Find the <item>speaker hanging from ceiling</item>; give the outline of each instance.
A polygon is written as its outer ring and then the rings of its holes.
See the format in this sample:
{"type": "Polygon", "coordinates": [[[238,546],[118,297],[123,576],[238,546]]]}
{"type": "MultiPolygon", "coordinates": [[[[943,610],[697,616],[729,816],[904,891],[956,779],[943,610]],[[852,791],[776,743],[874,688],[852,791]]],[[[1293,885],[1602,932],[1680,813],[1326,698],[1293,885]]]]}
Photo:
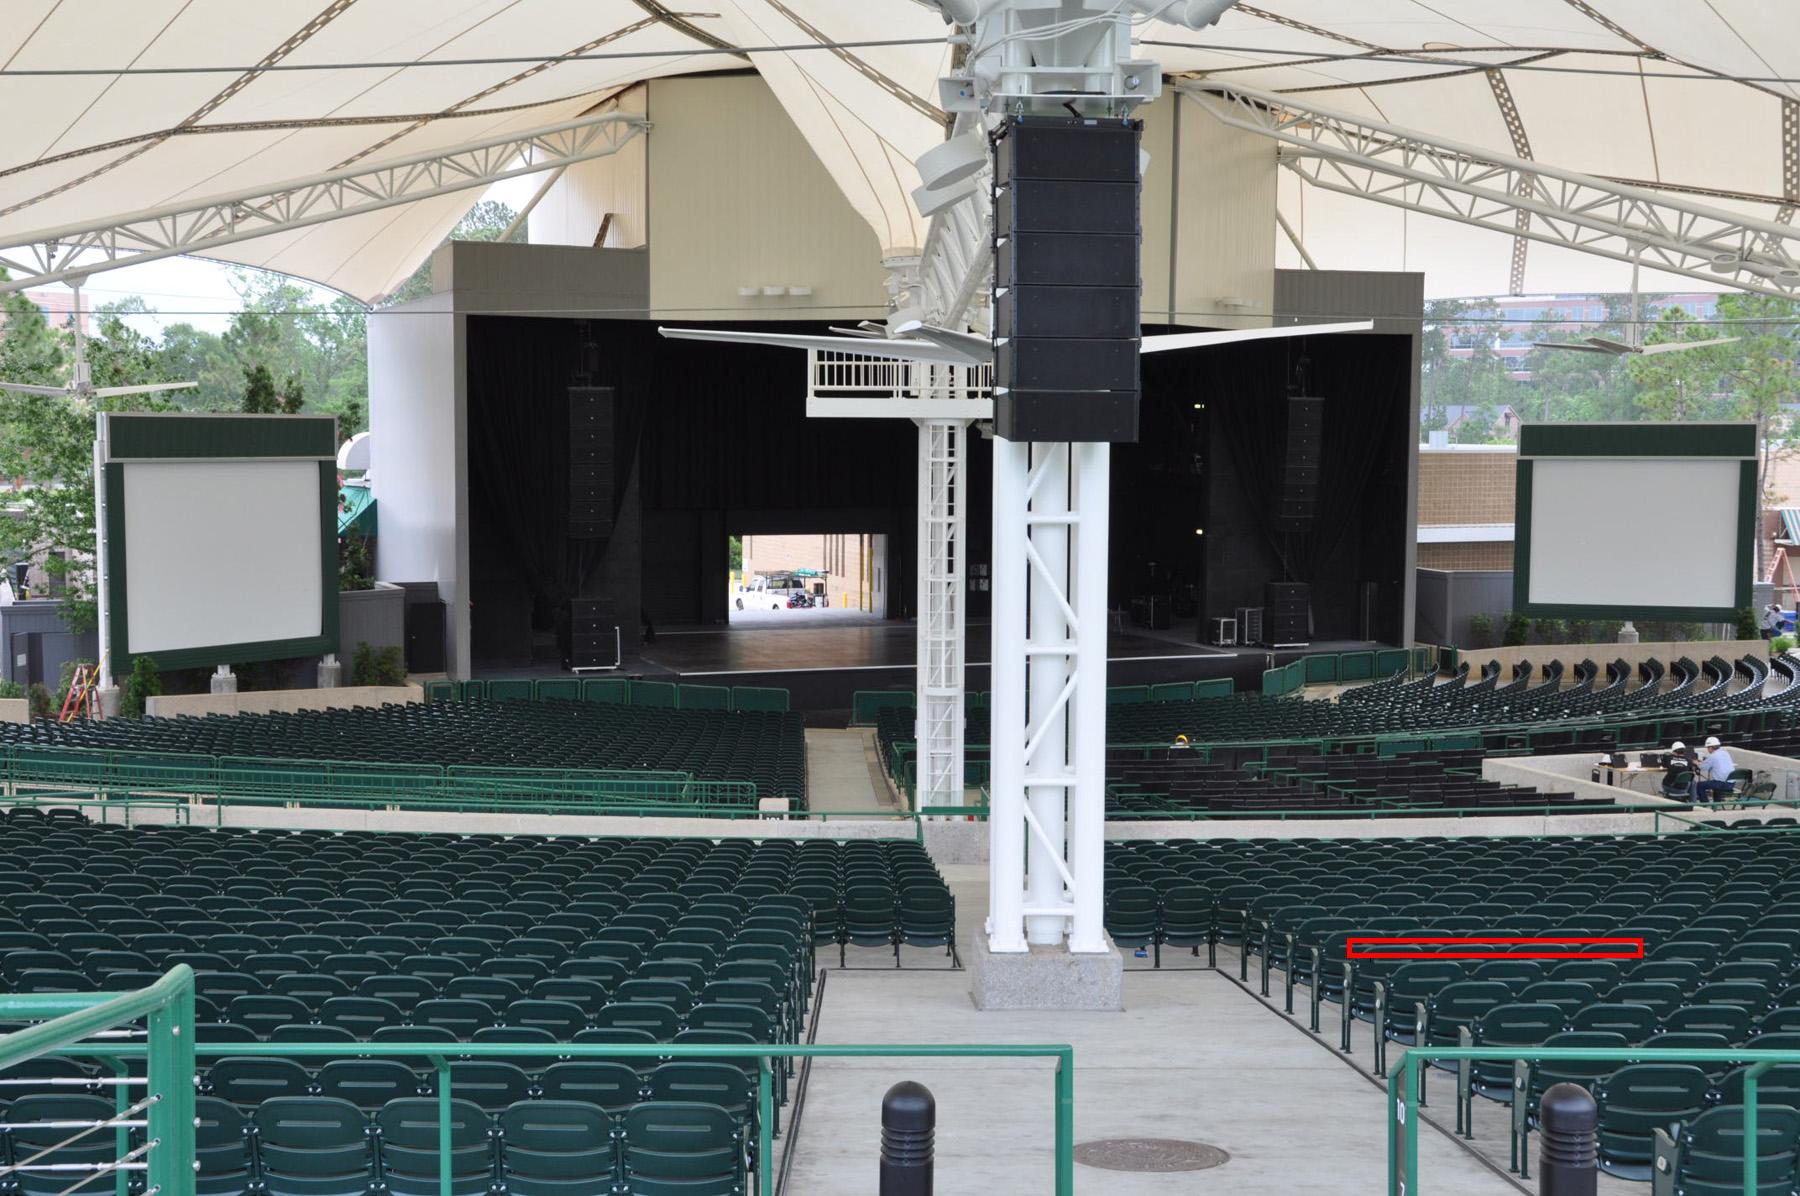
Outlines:
{"type": "Polygon", "coordinates": [[[1318,495],[1325,400],[1315,397],[1291,396],[1287,399],[1288,415],[1280,488],[1276,501],[1277,522],[1285,531],[1309,531],[1315,515],[1318,495]]]}

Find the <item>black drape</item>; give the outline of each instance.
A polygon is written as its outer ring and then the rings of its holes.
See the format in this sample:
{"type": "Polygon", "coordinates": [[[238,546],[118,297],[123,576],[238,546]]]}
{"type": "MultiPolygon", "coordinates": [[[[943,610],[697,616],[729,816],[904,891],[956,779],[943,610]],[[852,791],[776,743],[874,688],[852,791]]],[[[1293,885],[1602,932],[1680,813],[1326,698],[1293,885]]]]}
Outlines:
{"type": "Polygon", "coordinates": [[[511,330],[514,334],[471,337],[468,355],[468,451],[471,497],[497,524],[513,562],[532,590],[559,609],[577,595],[600,554],[604,541],[569,539],[569,387],[581,360],[575,325],[565,322],[508,321],[527,327],[511,330]]]}

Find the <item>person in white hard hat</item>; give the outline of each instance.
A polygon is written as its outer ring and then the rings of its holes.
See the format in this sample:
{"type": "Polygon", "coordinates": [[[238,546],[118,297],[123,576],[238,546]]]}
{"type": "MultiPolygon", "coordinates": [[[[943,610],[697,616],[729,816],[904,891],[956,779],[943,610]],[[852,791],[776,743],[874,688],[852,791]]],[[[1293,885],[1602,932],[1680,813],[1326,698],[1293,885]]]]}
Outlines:
{"type": "Polygon", "coordinates": [[[1700,764],[1695,788],[1697,801],[1721,801],[1734,792],[1734,786],[1730,778],[1736,767],[1731,754],[1721,744],[1717,737],[1711,735],[1705,740],[1706,755],[1700,764]]]}
{"type": "Polygon", "coordinates": [[[1675,741],[1669,750],[1662,788],[1662,796],[1685,800],[1690,799],[1693,793],[1692,785],[1698,766],[1687,746],[1681,741],[1675,741]],[[1677,783],[1677,778],[1685,773],[1689,777],[1686,781],[1677,783]]]}

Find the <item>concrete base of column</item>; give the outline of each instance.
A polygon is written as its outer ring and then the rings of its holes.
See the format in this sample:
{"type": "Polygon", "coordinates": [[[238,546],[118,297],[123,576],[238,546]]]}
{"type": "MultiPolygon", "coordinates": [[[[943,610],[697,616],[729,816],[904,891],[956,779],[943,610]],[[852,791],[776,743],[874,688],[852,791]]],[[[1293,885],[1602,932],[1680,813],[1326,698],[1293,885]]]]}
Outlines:
{"type": "Polygon", "coordinates": [[[109,687],[98,688],[94,691],[98,699],[99,715],[100,719],[115,718],[119,716],[121,707],[121,690],[117,685],[109,687]]]}
{"type": "Polygon", "coordinates": [[[1111,945],[1106,953],[1072,954],[1063,947],[1033,947],[1025,953],[991,953],[985,937],[977,934],[967,961],[973,1003],[980,1010],[1120,1011],[1124,1009],[1122,986],[1123,956],[1111,945]]]}
{"type": "Polygon", "coordinates": [[[210,678],[210,692],[214,694],[234,694],[238,692],[238,680],[234,673],[227,671],[215,671],[210,678]]]}
{"type": "Polygon", "coordinates": [[[317,678],[318,688],[323,689],[337,688],[342,686],[343,665],[334,657],[327,657],[318,665],[317,678]]]}

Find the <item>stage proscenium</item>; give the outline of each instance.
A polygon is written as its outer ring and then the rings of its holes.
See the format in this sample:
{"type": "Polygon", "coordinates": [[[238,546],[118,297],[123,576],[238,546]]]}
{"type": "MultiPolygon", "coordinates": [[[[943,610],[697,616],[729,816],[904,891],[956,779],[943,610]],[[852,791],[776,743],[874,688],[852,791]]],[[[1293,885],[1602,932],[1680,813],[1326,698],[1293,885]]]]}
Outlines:
{"type": "Polygon", "coordinates": [[[1754,423],[1526,424],[1521,429],[1516,484],[1514,610],[1532,618],[1725,622],[1751,606],[1757,499],[1757,437],[1754,423]]]}
{"type": "Polygon", "coordinates": [[[165,669],[321,655],[337,651],[336,426],[333,417],[108,413],[100,415],[96,449],[103,647],[113,675],[127,671],[134,656],[150,655],[165,669]]]}

